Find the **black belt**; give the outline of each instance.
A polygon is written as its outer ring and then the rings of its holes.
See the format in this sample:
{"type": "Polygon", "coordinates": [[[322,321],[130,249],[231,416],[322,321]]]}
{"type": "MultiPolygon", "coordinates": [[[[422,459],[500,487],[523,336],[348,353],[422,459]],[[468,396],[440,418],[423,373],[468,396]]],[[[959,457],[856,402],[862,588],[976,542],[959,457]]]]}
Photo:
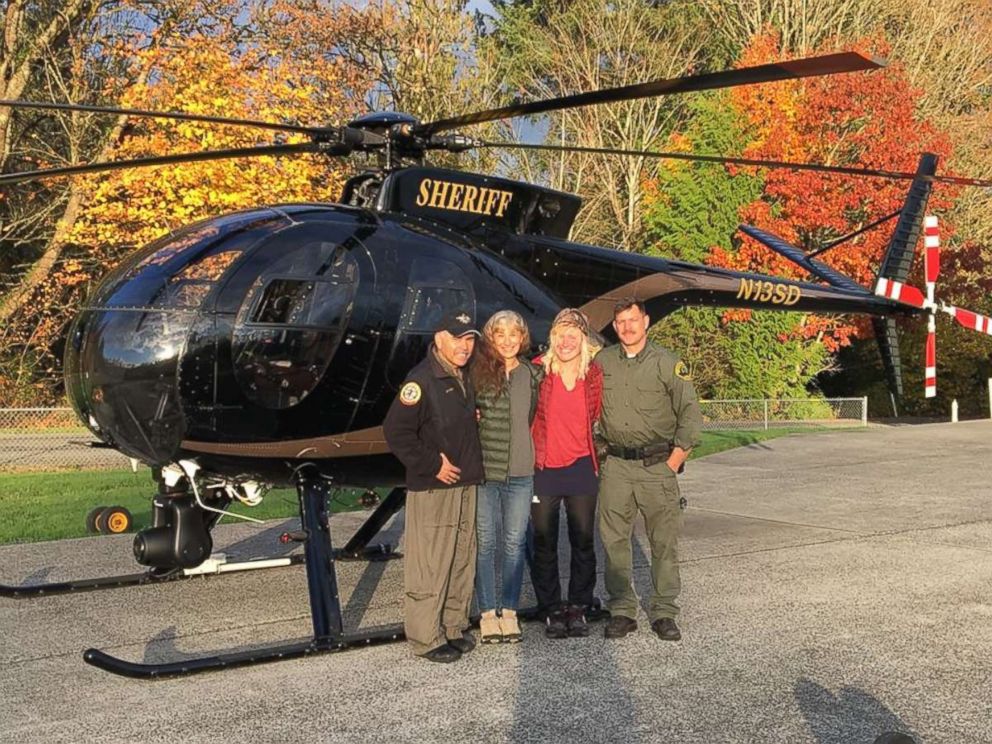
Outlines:
{"type": "Polygon", "coordinates": [[[668,443],[663,443],[637,447],[623,447],[612,445],[608,445],[607,450],[609,455],[617,458],[628,460],[642,460],[646,458],[670,453],[672,448],[668,443]]]}

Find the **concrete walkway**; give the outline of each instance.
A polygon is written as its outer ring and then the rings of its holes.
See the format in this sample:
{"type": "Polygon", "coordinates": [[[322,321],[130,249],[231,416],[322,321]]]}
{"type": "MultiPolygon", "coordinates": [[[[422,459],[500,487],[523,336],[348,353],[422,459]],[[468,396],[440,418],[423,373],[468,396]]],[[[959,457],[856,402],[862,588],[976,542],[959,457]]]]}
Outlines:
{"type": "MultiPolygon", "coordinates": [[[[80,651],[92,645],[132,660],[163,660],[308,636],[310,629],[303,567],[27,601],[0,600],[0,741],[289,742],[463,741],[468,742],[800,742],[868,744],[884,730],[902,730],[927,743],[992,742],[992,422],[823,433],[775,440],[695,461],[682,483],[690,502],[681,549],[684,588],[681,644],[662,644],[646,628],[622,641],[604,641],[598,625],[592,638],[549,641],[531,624],[521,645],[481,648],[457,664],[443,666],[412,659],[403,644],[173,680],[141,682],[115,677],[83,664],[80,651]]],[[[0,548],[0,581],[20,584],[134,570],[128,536],[0,548]]],[[[338,564],[346,623],[352,628],[400,621],[402,565],[338,564]]],[[[218,529],[218,544],[243,557],[279,552],[278,526],[229,525],[218,529]]],[[[643,540],[635,550],[639,591],[646,595],[650,580],[643,540]]],[[[363,515],[336,517],[333,534],[340,545],[363,515]]],[[[401,531],[401,516],[387,530],[395,540],[401,531]]]]}

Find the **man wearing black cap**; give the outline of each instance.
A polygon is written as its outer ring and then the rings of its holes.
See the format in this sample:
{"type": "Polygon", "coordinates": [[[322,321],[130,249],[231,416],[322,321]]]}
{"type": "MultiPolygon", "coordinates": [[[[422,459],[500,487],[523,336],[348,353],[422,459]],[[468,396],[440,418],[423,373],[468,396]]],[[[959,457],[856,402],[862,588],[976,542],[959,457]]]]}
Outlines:
{"type": "Polygon", "coordinates": [[[424,360],[409,372],[383,423],[385,439],[406,470],[407,499],[404,546],[405,632],[415,654],[436,662],[453,662],[474,648],[475,640],[464,631],[469,627],[469,611],[474,585],[476,554],[476,485],[484,480],[482,455],[477,426],[475,396],[463,369],[471,357],[478,332],[469,311],[456,310],[447,314],[438,325],[432,346],[424,360]]]}

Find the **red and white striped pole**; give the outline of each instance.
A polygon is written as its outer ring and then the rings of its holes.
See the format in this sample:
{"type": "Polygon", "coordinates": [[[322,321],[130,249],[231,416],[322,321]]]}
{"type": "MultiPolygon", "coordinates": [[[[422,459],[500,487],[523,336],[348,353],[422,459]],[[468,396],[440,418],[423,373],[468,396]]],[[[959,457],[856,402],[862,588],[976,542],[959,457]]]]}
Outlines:
{"type": "Polygon", "coordinates": [[[936,356],[935,287],[939,272],[939,233],[938,218],[933,215],[927,215],[924,222],[925,270],[925,277],[927,296],[927,303],[930,309],[925,355],[925,398],[931,398],[936,396],[936,356]]]}

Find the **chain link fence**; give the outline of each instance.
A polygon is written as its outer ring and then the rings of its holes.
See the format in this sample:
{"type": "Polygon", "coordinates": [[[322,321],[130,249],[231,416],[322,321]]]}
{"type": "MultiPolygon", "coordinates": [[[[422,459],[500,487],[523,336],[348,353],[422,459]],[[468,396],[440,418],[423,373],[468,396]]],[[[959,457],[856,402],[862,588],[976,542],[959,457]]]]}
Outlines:
{"type": "Polygon", "coordinates": [[[115,450],[103,446],[79,421],[71,408],[0,408],[0,471],[82,469],[120,469],[131,468],[129,459],[115,450]]]}
{"type": "MultiPolygon", "coordinates": [[[[103,446],[77,419],[71,408],[0,408],[0,471],[82,469],[123,469],[131,467],[129,459],[115,450],[103,446]]],[[[751,430],[784,427],[830,427],[867,425],[867,398],[837,398],[833,399],[725,400],[701,401],[705,430],[751,430]]]]}
{"type": "Polygon", "coordinates": [[[701,401],[705,430],[749,430],[788,427],[834,427],[867,426],[867,397],[857,398],[758,399],[718,400],[701,401]]]}

